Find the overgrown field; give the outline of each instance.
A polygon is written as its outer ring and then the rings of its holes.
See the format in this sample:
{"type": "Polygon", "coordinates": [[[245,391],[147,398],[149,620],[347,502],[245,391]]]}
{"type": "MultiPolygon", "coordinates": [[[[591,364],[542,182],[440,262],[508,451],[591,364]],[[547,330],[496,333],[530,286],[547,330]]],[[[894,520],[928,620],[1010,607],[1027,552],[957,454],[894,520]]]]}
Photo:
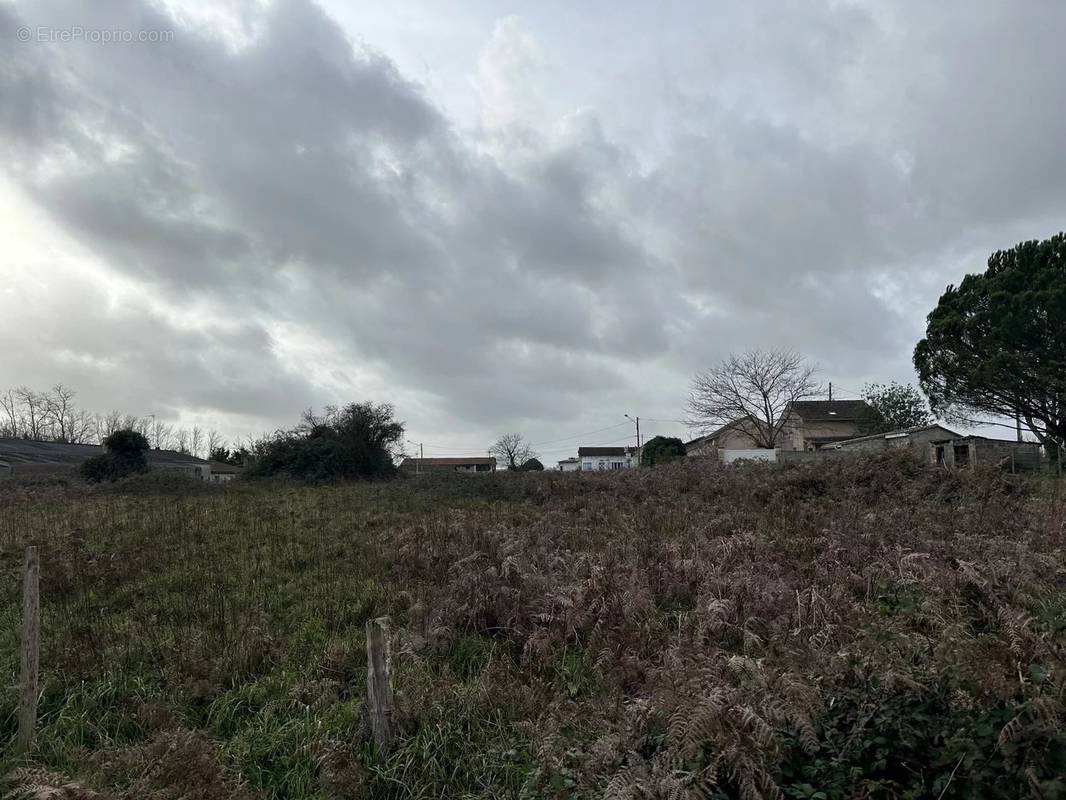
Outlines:
{"type": "Polygon", "coordinates": [[[529,798],[852,797],[963,798],[1066,797],[1066,494],[1054,482],[1032,483],[995,473],[947,473],[889,454],[863,461],[720,469],[690,464],[612,474],[514,474],[317,488],[279,484],[197,488],[173,486],[150,476],[116,488],[0,488],[0,771],[12,796],[71,798],[529,798]],[[27,542],[41,546],[43,696],[36,752],[21,762],[14,755],[21,555],[27,542]],[[402,731],[388,753],[374,753],[363,708],[366,680],[364,622],[386,613],[394,619],[393,668],[402,731]]]}

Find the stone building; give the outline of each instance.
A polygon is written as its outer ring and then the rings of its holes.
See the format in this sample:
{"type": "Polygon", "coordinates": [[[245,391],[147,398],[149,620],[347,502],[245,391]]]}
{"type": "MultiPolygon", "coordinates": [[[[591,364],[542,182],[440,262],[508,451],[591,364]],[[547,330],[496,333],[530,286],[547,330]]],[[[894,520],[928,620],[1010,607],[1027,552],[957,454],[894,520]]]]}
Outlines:
{"type": "Polygon", "coordinates": [[[821,450],[848,452],[908,448],[924,451],[928,449],[931,442],[960,437],[959,434],[938,424],[914,427],[901,430],[864,436],[846,440],[827,445],[821,450]]]}
{"type": "MultiPolygon", "coordinates": [[[[786,420],[778,437],[776,449],[780,451],[814,451],[835,443],[855,438],[860,435],[861,422],[873,411],[864,400],[808,400],[793,402],[786,413],[786,420]]],[[[720,451],[744,450],[749,451],[759,446],[753,433],[755,427],[750,417],[727,423],[719,428],[686,444],[686,454],[690,456],[718,456],[720,451]]]]}
{"type": "Polygon", "coordinates": [[[999,466],[1014,472],[1025,471],[1038,471],[1045,467],[1041,445],[1036,442],[1020,442],[1013,440],[995,439],[976,436],[954,437],[936,440],[930,443],[929,456],[930,463],[940,466],[950,467],[999,466]]]}

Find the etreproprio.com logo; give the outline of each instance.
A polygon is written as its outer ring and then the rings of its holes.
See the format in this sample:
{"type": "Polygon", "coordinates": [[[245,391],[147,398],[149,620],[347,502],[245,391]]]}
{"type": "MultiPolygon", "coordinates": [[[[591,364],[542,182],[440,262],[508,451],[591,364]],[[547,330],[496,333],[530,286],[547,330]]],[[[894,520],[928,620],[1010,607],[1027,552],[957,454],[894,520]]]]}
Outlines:
{"type": "Polygon", "coordinates": [[[20,26],[15,34],[20,42],[47,43],[69,43],[82,42],[94,44],[163,43],[174,41],[174,31],[170,29],[149,29],[93,28],[79,26],[59,27],[37,26],[20,26]]]}

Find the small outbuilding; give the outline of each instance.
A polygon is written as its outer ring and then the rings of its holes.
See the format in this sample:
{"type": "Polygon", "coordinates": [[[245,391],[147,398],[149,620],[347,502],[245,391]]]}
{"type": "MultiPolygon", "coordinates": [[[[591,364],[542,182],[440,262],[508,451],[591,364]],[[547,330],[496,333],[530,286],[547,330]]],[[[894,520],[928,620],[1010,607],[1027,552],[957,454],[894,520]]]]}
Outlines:
{"type": "Polygon", "coordinates": [[[210,480],[214,483],[225,483],[233,480],[240,476],[243,471],[243,467],[238,465],[216,461],[210,461],[210,480]]]}
{"type": "Polygon", "coordinates": [[[823,447],[822,451],[863,451],[908,448],[927,448],[931,442],[955,438],[961,435],[938,424],[907,428],[900,430],[857,437],[833,443],[823,447]]]}
{"type": "Polygon", "coordinates": [[[930,443],[929,452],[930,463],[940,466],[961,468],[979,465],[988,466],[1000,466],[1013,472],[1024,471],[1038,471],[1043,468],[1042,450],[1040,443],[990,438],[975,435],[936,440],[930,443]]]}
{"type": "Polygon", "coordinates": [[[497,462],[494,457],[421,458],[420,458],[411,457],[402,459],[399,469],[407,474],[450,473],[483,473],[495,471],[497,462]]]}

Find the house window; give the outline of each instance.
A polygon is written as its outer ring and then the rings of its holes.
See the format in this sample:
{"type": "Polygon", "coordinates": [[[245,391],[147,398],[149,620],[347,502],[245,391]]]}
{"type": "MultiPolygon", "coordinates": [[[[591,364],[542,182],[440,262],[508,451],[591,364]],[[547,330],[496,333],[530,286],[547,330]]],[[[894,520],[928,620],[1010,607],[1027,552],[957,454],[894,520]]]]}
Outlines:
{"type": "Polygon", "coordinates": [[[962,445],[955,445],[953,450],[955,465],[960,467],[969,465],[970,461],[969,444],[964,444],[962,445]]]}

